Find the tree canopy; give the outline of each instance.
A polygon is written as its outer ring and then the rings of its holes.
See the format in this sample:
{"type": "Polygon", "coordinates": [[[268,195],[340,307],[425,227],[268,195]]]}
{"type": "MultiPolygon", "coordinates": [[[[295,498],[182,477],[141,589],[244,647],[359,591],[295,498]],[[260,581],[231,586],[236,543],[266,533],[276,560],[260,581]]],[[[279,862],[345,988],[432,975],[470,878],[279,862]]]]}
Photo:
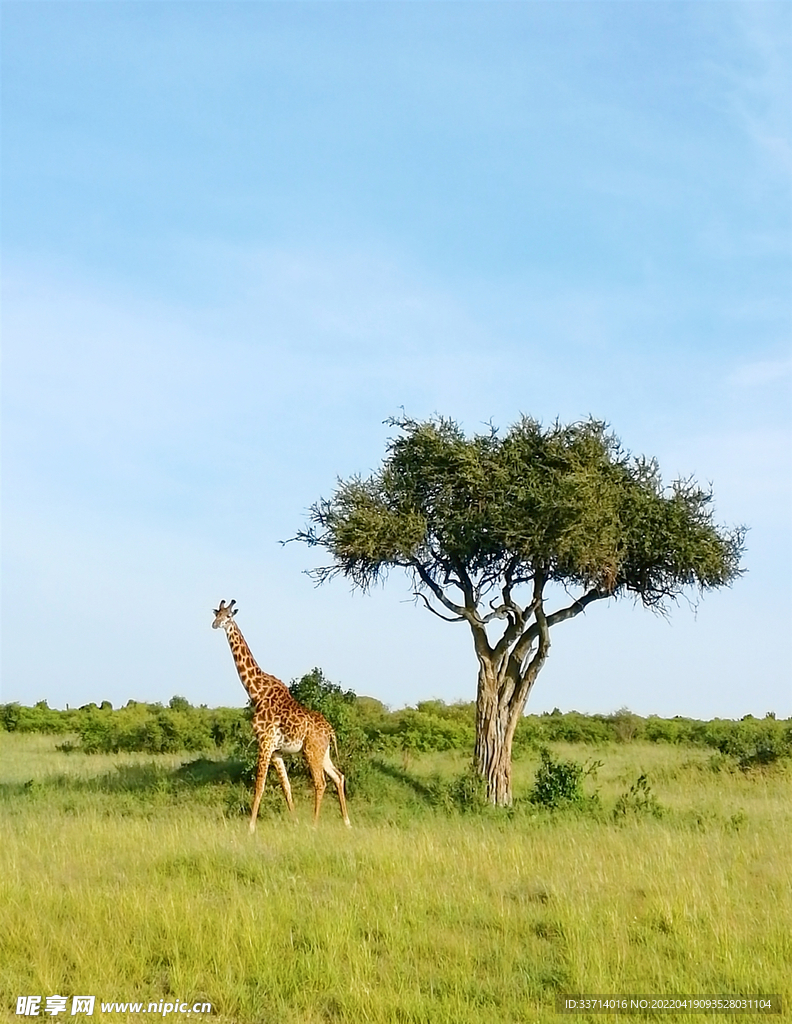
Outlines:
{"type": "Polygon", "coordinates": [[[547,579],[592,588],[612,596],[629,591],[648,606],[662,607],[689,586],[704,590],[730,583],[738,574],[744,530],[719,531],[712,522],[712,492],[690,479],[677,480],[664,488],[656,460],[631,457],[602,421],[592,420],[544,430],[538,422],[525,416],[502,438],[494,428],[469,440],[450,418],[419,422],[404,417],[388,421],[403,433],[388,443],[388,457],[379,472],[367,479],[356,476],[340,482],[333,498],[320,500],[310,509],[310,528],[298,534],[299,539],[327,548],[334,562],[311,572],[318,581],[342,574],[364,591],[396,565],[415,573],[418,586],[455,586],[463,592],[468,580],[479,598],[503,582],[514,586],[531,581],[539,568],[547,579]]]}
{"type": "MultiPolygon", "coordinates": [[[[404,416],[388,421],[399,433],[389,441],[381,468],[371,476],[339,480],[334,495],[311,506],[309,524],[296,538],[327,550],[333,561],[310,572],[319,583],[340,574],[364,591],[399,566],[411,575],[416,597],[441,618],[469,623],[479,663],[479,701],[485,730],[485,695],[509,711],[494,733],[504,733],[506,743],[549,648],[549,629],[599,599],[627,595],[660,612],[687,590],[702,592],[731,583],[739,574],[745,529],[720,529],[713,521],[712,491],[688,477],[664,485],[656,460],[632,456],[602,421],[590,419],[565,426],[557,422],[546,428],[526,415],[502,436],[495,427],[469,438],[453,420],[440,417],[423,422],[404,416]],[[545,609],[548,583],[577,593],[570,602],[552,610],[545,609]],[[486,633],[501,621],[502,632],[494,643],[486,633]]],[[[479,767],[487,774],[480,742],[477,738],[479,767]]]]}

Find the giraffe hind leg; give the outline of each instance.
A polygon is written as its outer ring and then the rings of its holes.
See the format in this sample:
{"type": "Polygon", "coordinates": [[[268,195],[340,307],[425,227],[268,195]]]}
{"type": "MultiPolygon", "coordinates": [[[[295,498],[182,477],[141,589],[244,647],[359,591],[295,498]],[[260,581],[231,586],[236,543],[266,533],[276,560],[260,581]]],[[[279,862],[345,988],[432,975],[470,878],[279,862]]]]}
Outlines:
{"type": "Polygon", "coordinates": [[[313,824],[315,828],[318,822],[320,809],[326,785],[323,767],[321,758],[305,756],[312,776],[315,793],[315,800],[313,824]]]}
{"type": "Polygon", "coordinates": [[[290,783],[284,761],[282,757],[278,755],[273,755],[272,761],[280,780],[281,786],[291,815],[294,816],[294,807],[290,783]]]}
{"type": "Polygon", "coordinates": [[[331,760],[329,746],[325,752],[322,766],[323,770],[333,781],[337,789],[341,811],[344,822],[347,827],[352,827],[348,814],[345,795],[345,780],[343,774],[336,768],[331,760]]]}

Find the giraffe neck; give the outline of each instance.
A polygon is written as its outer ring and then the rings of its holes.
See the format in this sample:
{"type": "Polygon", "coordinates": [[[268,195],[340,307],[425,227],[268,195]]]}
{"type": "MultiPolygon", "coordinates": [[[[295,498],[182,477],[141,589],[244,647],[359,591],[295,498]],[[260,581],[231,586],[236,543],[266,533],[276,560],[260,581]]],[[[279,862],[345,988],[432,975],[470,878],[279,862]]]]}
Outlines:
{"type": "Polygon", "coordinates": [[[232,621],[226,629],[226,633],[231,650],[241,682],[251,698],[255,700],[259,694],[259,688],[254,685],[255,679],[263,674],[257,664],[247,643],[237,625],[232,621]]]}

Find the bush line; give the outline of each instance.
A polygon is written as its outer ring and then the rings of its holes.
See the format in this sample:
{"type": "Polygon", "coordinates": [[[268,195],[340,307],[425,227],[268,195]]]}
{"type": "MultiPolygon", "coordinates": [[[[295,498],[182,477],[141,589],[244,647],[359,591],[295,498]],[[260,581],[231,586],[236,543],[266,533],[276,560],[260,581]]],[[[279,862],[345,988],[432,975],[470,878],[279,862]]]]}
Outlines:
{"type": "MultiPolygon", "coordinates": [[[[78,749],[89,754],[126,752],[171,753],[206,751],[214,748],[234,752],[244,760],[255,759],[249,709],[194,707],[183,697],[173,696],[167,706],[133,701],[115,710],[109,701],[65,710],[51,709],[45,700],[29,707],[14,703],[0,705],[0,729],[8,732],[77,735],[78,743],[64,742],[62,749],[78,749]]],[[[624,708],[608,715],[558,711],[523,717],[514,736],[513,755],[518,758],[554,742],[594,745],[645,741],[713,748],[745,769],[771,764],[792,757],[792,719],[778,721],[772,712],[760,720],[749,715],[739,720],[642,717],[624,708]]],[[[472,751],[475,731],[475,704],[428,700],[393,712],[375,698],[359,696],[328,681],[317,667],[290,685],[292,694],[305,705],[322,712],[335,728],[342,760],[357,767],[369,755],[380,752],[426,753],[453,750],[472,751]]]]}

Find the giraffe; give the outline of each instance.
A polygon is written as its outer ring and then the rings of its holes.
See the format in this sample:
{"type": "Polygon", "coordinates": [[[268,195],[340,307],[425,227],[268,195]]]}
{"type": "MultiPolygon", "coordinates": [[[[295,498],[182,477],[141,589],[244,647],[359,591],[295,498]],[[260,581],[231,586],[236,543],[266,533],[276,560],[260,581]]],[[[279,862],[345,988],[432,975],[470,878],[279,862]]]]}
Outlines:
{"type": "Polygon", "coordinates": [[[334,731],[324,716],[303,706],[294,699],[282,681],[262,671],[257,664],[234,618],[237,613],[233,599],[227,606],[222,600],[219,608],[214,610],[213,628],[221,628],[225,630],[238,673],[254,707],[253,726],[258,746],[258,755],[254,798],[249,828],[253,833],[270,763],[274,763],[290,813],[295,814],[289,779],[281,753],[296,753],[301,751],[311,773],[315,792],[314,816],[313,823],[317,824],[323,795],[326,787],[325,773],[334,781],[338,794],[342,816],[346,826],[350,827],[344,789],[344,777],[333,764],[329,749],[331,740],[335,741],[334,731]]]}

